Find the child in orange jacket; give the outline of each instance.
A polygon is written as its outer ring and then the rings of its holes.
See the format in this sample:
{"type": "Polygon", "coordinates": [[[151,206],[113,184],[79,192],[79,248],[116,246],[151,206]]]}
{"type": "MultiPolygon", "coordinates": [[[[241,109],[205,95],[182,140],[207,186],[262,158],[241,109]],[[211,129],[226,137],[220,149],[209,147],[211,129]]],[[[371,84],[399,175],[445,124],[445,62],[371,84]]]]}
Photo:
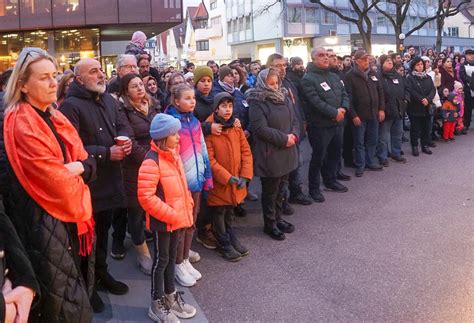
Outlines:
{"type": "Polygon", "coordinates": [[[234,207],[242,203],[247,194],[247,184],[253,176],[253,161],[251,151],[243,130],[235,125],[233,116],[233,108],[234,98],[228,92],[221,92],[215,96],[213,105],[214,113],[205,121],[222,125],[222,131],[218,134],[208,134],[205,139],[215,186],[209,193],[207,201],[213,215],[213,227],[216,233],[218,244],[217,250],[226,260],[237,261],[249,254],[249,250],[239,242],[232,228],[234,212],[234,207]]]}
{"type": "Polygon", "coordinates": [[[151,291],[152,301],[147,315],[155,322],[178,322],[177,317],[184,318],[190,318],[196,315],[196,309],[190,305],[185,304],[181,296],[182,292],[177,292],[175,286],[175,263],[180,233],[183,228],[190,228],[193,224],[193,200],[188,188],[182,162],[179,153],[179,136],[178,132],[181,128],[181,124],[178,119],[166,114],[158,114],[153,118],[150,128],[150,134],[152,139],[151,146],[139,170],[138,181],[138,201],[146,213],[147,227],[154,232],[154,260],[152,270],[152,287],[151,291]]]}
{"type": "Polygon", "coordinates": [[[443,104],[442,108],[443,124],[443,139],[445,142],[454,141],[454,134],[455,128],[457,121],[458,116],[459,118],[459,104],[456,99],[456,93],[451,93],[447,95],[447,100],[443,104]]]}

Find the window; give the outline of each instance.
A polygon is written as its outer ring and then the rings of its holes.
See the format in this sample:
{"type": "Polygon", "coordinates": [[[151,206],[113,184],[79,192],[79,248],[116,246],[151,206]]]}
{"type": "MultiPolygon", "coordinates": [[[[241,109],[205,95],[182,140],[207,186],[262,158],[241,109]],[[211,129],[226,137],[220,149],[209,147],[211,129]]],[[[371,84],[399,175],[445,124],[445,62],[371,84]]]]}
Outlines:
{"type": "Polygon", "coordinates": [[[246,28],[244,29],[249,30],[251,29],[251,18],[250,16],[246,16],[245,19],[246,28]]]}
{"type": "Polygon", "coordinates": [[[212,10],[217,8],[217,0],[211,0],[210,3],[210,9],[212,10]]]}
{"type": "Polygon", "coordinates": [[[237,20],[239,20],[239,27],[238,31],[243,31],[245,30],[244,19],[245,18],[241,17],[237,20]]]}
{"type": "Polygon", "coordinates": [[[426,28],[431,29],[436,29],[436,21],[434,20],[432,20],[428,22],[427,26],[429,26],[426,28]]]}
{"type": "Polygon", "coordinates": [[[447,30],[448,30],[447,35],[451,37],[459,37],[459,27],[448,27],[447,30]]]}
{"type": "Polygon", "coordinates": [[[316,23],[316,9],[314,8],[305,8],[305,23],[313,24],[316,23]]]}
{"type": "Polygon", "coordinates": [[[377,14],[377,18],[376,22],[377,26],[382,27],[386,26],[387,25],[387,21],[386,17],[381,14],[377,14]]]}
{"type": "Polygon", "coordinates": [[[301,23],[302,21],[302,8],[300,7],[288,7],[288,22],[293,23],[301,23]]]}
{"type": "Polygon", "coordinates": [[[227,24],[227,33],[230,34],[233,32],[233,21],[228,21],[227,24]]]}
{"type": "Polygon", "coordinates": [[[323,9],[322,18],[322,24],[329,25],[331,25],[335,23],[335,18],[334,14],[328,11],[324,10],[323,9]]]}
{"type": "Polygon", "coordinates": [[[209,42],[208,40],[205,40],[201,41],[196,41],[196,47],[197,51],[208,51],[209,49],[209,42]]]}
{"type": "Polygon", "coordinates": [[[215,17],[211,19],[211,26],[220,25],[221,25],[221,16],[217,16],[219,17],[215,17]]]}

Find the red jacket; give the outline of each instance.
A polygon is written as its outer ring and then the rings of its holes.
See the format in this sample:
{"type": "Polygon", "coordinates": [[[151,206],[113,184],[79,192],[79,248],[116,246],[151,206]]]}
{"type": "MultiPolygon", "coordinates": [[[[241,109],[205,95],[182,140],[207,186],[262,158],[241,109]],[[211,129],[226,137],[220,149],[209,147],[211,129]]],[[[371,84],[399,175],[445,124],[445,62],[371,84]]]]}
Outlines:
{"type": "MultiPolygon", "coordinates": [[[[158,163],[151,159],[145,159],[140,167],[138,177],[138,191],[137,189],[138,200],[141,206],[145,211],[147,215],[147,227],[149,227],[149,216],[155,219],[166,228],[166,231],[172,231],[193,226],[193,209],[194,203],[188,188],[183,168],[182,162],[178,154],[172,151],[166,151],[159,149],[153,141],[151,144],[151,150],[158,153],[158,163]]],[[[175,151],[179,151],[178,147],[175,151]]]]}

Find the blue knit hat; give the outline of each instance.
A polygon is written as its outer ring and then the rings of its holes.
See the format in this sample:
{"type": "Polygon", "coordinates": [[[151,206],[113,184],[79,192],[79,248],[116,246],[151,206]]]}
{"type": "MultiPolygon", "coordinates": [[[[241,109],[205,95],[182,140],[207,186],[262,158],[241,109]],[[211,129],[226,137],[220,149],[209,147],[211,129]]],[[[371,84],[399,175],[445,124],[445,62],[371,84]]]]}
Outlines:
{"type": "Polygon", "coordinates": [[[170,115],[162,113],[158,113],[153,119],[151,123],[150,130],[150,135],[153,140],[160,140],[165,138],[177,132],[181,129],[181,125],[180,121],[176,118],[170,115]]]}

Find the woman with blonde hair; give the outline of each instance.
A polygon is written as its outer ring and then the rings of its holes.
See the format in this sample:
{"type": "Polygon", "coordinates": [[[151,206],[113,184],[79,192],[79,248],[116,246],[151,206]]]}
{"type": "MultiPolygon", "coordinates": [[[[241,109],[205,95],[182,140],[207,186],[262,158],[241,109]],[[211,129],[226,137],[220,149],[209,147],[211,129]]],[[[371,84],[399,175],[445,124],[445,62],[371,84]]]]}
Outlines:
{"type": "Polygon", "coordinates": [[[6,89],[5,100],[5,114],[3,132],[6,153],[8,158],[9,214],[31,261],[41,288],[41,300],[30,316],[31,321],[58,322],[92,322],[92,311],[89,301],[94,279],[92,258],[94,239],[94,225],[90,192],[86,183],[95,179],[96,160],[89,158],[75,129],[64,115],[52,107],[57,100],[57,65],[55,59],[42,49],[36,48],[25,48],[21,52],[6,89]]]}

